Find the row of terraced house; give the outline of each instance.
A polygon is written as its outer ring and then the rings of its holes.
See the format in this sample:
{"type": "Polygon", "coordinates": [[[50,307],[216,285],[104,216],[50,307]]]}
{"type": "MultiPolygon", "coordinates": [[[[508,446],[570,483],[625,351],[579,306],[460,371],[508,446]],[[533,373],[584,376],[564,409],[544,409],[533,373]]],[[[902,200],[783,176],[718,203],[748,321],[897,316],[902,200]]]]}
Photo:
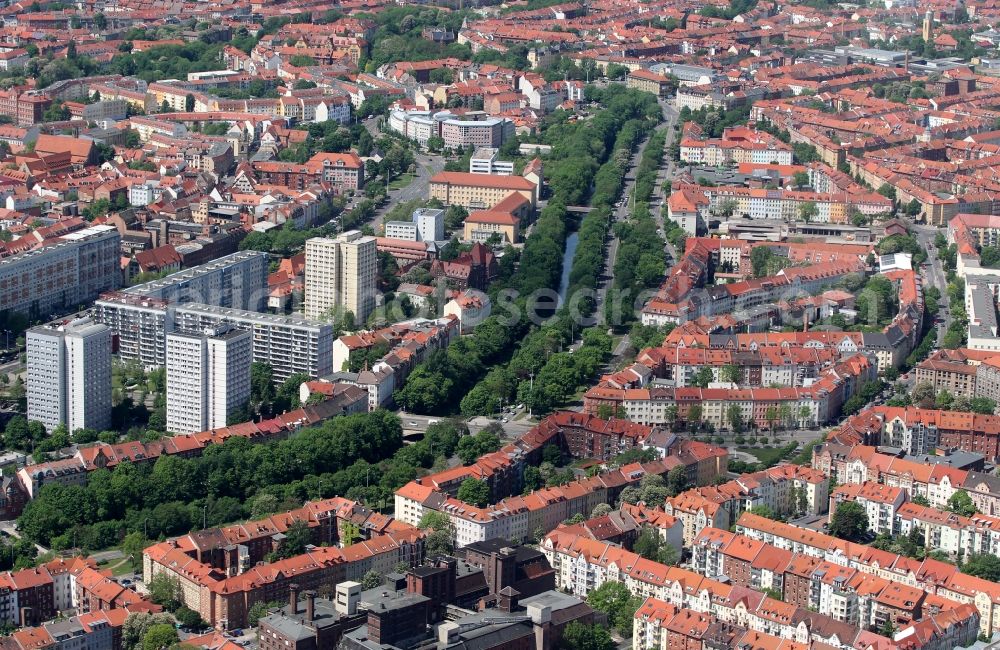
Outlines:
{"type": "Polygon", "coordinates": [[[572,412],[559,412],[548,417],[516,441],[466,467],[458,467],[417,479],[397,490],[395,497],[395,515],[399,520],[416,525],[427,512],[442,512],[450,518],[454,527],[456,543],[460,546],[497,537],[521,541],[553,529],[561,522],[577,514],[588,514],[599,503],[613,502],[626,486],[638,484],[644,476],[654,474],[666,477],[672,468],[683,467],[691,484],[706,485],[727,472],[728,454],[724,449],[700,442],[681,439],[667,431],[622,420],[604,420],[591,415],[572,412]],[[606,461],[625,451],[644,448],[655,450],[662,460],[642,464],[636,463],[558,486],[546,487],[522,496],[524,468],[541,463],[543,448],[555,444],[568,455],[577,458],[593,458],[606,461]],[[485,481],[490,489],[490,505],[482,508],[457,500],[458,487],[468,478],[485,481]]]}

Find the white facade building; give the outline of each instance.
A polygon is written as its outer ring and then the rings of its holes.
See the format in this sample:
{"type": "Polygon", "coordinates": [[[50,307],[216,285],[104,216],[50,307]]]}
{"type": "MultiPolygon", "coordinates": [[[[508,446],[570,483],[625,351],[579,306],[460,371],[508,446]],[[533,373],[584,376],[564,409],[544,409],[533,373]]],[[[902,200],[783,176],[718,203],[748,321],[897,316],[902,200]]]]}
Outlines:
{"type": "Polygon", "coordinates": [[[386,221],[384,225],[385,229],[384,233],[386,238],[414,241],[418,241],[418,229],[416,224],[412,222],[400,221],[386,221]]]}
{"type": "Polygon", "coordinates": [[[494,148],[483,147],[475,150],[470,159],[469,173],[475,173],[501,175],[513,175],[514,171],[514,167],[512,162],[497,159],[498,149],[494,148]]]}
{"type": "Polygon", "coordinates": [[[167,335],[166,389],[167,393],[167,430],[174,433],[193,433],[226,426],[229,415],[246,404],[250,397],[250,370],[252,358],[251,332],[225,326],[199,333],[177,332],[167,335]]]}
{"type": "Polygon", "coordinates": [[[419,208],[413,214],[413,223],[416,225],[418,240],[423,242],[440,241],[445,240],[444,223],[444,211],[440,209],[426,208],[419,208]]]}
{"type": "Polygon", "coordinates": [[[27,331],[27,419],[41,422],[49,432],[59,424],[65,424],[70,433],[80,428],[107,429],[111,421],[111,329],[88,319],[78,319],[65,324],[37,327],[27,331]]]}
{"type": "Polygon", "coordinates": [[[180,303],[200,303],[263,312],[266,308],[268,293],[268,253],[256,251],[240,251],[198,266],[180,271],[162,279],[141,284],[125,289],[122,293],[142,298],[180,303]]]}

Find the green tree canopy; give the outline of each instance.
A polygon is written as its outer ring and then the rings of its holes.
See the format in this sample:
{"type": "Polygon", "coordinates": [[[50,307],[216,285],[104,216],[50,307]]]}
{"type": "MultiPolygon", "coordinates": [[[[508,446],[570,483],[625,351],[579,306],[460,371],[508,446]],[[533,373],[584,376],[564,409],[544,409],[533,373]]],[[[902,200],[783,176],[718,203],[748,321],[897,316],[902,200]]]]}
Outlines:
{"type": "Polygon", "coordinates": [[[464,480],[460,486],[456,497],[461,501],[481,508],[489,505],[490,493],[488,482],[470,477],[464,480]]]}
{"type": "Polygon", "coordinates": [[[967,491],[963,490],[957,490],[948,500],[948,509],[957,514],[968,517],[971,516],[977,512],[975,505],[967,491]]]}
{"type": "Polygon", "coordinates": [[[628,588],[622,583],[614,581],[607,581],[589,593],[587,600],[588,604],[596,610],[602,612],[607,615],[609,623],[622,635],[630,636],[633,625],[633,617],[641,603],[640,599],[632,595],[628,588]]]}
{"type": "Polygon", "coordinates": [[[838,505],[829,524],[829,532],[836,537],[850,541],[862,541],[868,536],[869,523],[866,511],[860,504],[852,501],[845,501],[838,505]]]}

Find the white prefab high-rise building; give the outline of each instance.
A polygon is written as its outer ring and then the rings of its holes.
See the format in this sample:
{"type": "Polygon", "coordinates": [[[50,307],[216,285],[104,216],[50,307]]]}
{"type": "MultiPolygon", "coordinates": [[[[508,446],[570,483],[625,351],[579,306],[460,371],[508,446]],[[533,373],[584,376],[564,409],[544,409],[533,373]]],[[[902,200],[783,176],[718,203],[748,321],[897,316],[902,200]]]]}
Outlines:
{"type": "Polygon", "coordinates": [[[80,428],[107,429],[111,423],[111,358],[112,338],[110,329],[87,318],[83,318],[63,323],[55,323],[28,330],[26,338],[27,356],[27,419],[41,422],[49,432],[59,424],[65,424],[70,433],[80,428]]]}
{"type": "Polygon", "coordinates": [[[250,397],[250,371],[252,360],[252,337],[250,331],[224,325],[202,332],[173,332],[166,335],[166,426],[170,433],[194,433],[227,426],[229,416],[238,409],[246,405],[250,397]]]}
{"type": "Polygon", "coordinates": [[[335,238],[314,238],[307,240],[305,252],[305,315],[309,318],[319,318],[329,313],[331,309],[341,312],[350,312],[354,314],[356,323],[364,323],[375,307],[377,257],[376,252],[376,238],[369,236],[364,236],[358,231],[348,231],[335,238]]]}
{"type": "Polygon", "coordinates": [[[416,226],[419,239],[421,241],[427,242],[444,240],[444,211],[440,209],[424,208],[419,208],[413,214],[413,221],[416,226]]]}

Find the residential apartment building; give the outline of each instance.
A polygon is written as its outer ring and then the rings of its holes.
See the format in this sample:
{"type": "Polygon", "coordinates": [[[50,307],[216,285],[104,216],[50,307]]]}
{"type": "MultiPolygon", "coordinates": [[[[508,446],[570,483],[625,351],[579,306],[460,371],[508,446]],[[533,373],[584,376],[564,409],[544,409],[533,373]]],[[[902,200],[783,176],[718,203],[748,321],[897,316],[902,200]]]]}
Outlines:
{"type": "Polygon", "coordinates": [[[26,337],[27,353],[27,416],[29,420],[41,422],[49,432],[62,423],[71,432],[81,428],[104,430],[111,425],[111,364],[112,334],[110,329],[87,318],[28,329],[26,337]]]}
{"type": "Polygon", "coordinates": [[[9,639],[15,644],[11,648],[32,647],[71,648],[75,650],[97,650],[116,647],[116,641],[120,640],[121,632],[126,619],[132,613],[126,609],[110,609],[68,617],[64,620],[46,622],[37,627],[21,629],[13,633],[9,639]]]}
{"type": "MultiPolygon", "coordinates": [[[[663,462],[638,463],[563,486],[539,489],[524,496],[511,496],[485,508],[465,503],[427,484],[426,479],[407,484],[395,492],[395,514],[398,519],[408,523],[420,520],[425,513],[433,511],[445,514],[452,522],[456,547],[496,538],[524,541],[539,531],[543,532],[556,528],[561,522],[578,514],[586,515],[599,503],[613,502],[626,486],[638,484],[642,477],[653,474],[665,477],[670,472],[663,462]]],[[[441,481],[451,477],[439,476],[433,478],[441,481]]]]}
{"type": "Polygon", "coordinates": [[[960,350],[940,350],[918,364],[915,369],[917,385],[929,382],[934,389],[936,394],[944,390],[956,397],[964,397],[971,398],[977,396],[977,382],[978,366],[981,362],[976,355],[971,356],[964,353],[960,350]]]}
{"type": "Polygon", "coordinates": [[[690,545],[706,526],[728,529],[733,525],[742,513],[756,507],[766,507],[780,516],[792,516],[799,513],[816,515],[826,512],[829,486],[827,476],[816,470],[790,465],[781,465],[758,472],[751,473],[718,485],[693,488],[666,500],[663,510],[681,521],[683,528],[683,538],[685,545],[690,545]]]}
{"type": "Polygon", "coordinates": [[[343,314],[349,312],[354,315],[355,323],[364,323],[375,306],[376,280],[376,241],[374,237],[364,236],[358,231],[348,231],[335,238],[312,238],[306,242],[305,281],[305,315],[310,318],[320,318],[334,311],[343,314]]]}
{"type": "Polygon", "coordinates": [[[195,303],[255,311],[265,311],[268,297],[267,275],[268,267],[268,253],[256,251],[240,251],[201,265],[172,274],[164,278],[124,289],[122,293],[151,301],[163,301],[180,304],[195,303]]]}
{"type": "Polygon", "coordinates": [[[364,184],[364,164],[356,153],[333,153],[319,152],[303,164],[279,161],[261,161],[252,163],[253,168],[262,182],[298,190],[304,190],[314,183],[326,183],[334,186],[340,194],[361,189],[364,184]]]}
{"type": "Polygon", "coordinates": [[[944,552],[952,558],[967,557],[971,554],[996,554],[1000,547],[1000,518],[978,512],[970,516],[965,516],[937,507],[922,505],[908,501],[907,493],[903,489],[871,482],[840,485],[831,496],[830,514],[834,513],[838,504],[847,501],[854,501],[864,507],[869,518],[868,529],[877,534],[907,537],[914,531],[918,531],[926,550],[944,552]]]}
{"type": "Polygon", "coordinates": [[[803,608],[830,618],[845,630],[850,626],[862,629],[882,628],[889,622],[897,630],[932,620],[943,613],[958,614],[962,622],[964,639],[976,637],[981,617],[975,607],[934,593],[934,588],[917,581],[898,581],[893,574],[906,568],[907,558],[880,551],[877,558],[868,558],[874,566],[886,561],[886,572],[874,571],[869,564],[839,561],[816,555],[795,553],[784,546],[725,530],[706,528],[694,543],[692,567],[707,578],[729,580],[736,586],[779,593],[781,604],[771,604],[775,608],[803,608]]]}
{"type": "Polygon", "coordinates": [[[106,225],[97,225],[63,235],[54,244],[0,258],[0,304],[4,309],[22,313],[32,319],[44,318],[55,313],[74,309],[97,298],[100,293],[118,288],[121,284],[120,256],[120,236],[116,228],[106,225]]]}
{"type": "MultiPolygon", "coordinates": [[[[874,636],[861,625],[838,620],[829,614],[775,599],[737,584],[715,580],[686,569],[664,566],[614,545],[580,536],[562,528],[547,535],[540,546],[556,573],[557,587],[583,597],[607,582],[617,582],[625,585],[634,596],[661,600],[675,608],[689,610],[684,619],[684,626],[677,634],[647,629],[638,629],[640,647],[685,648],[688,635],[695,635],[704,616],[712,617],[731,626],[740,626],[761,634],[806,644],[816,641],[845,650],[854,647],[858,640],[874,636]],[[652,639],[659,639],[659,646],[651,646],[652,639]]],[[[971,622],[971,635],[974,636],[979,620],[975,607],[962,610],[963,620],[971,622]]],[[[647,614],[641,607],[636,614],[644,624],[650,623],[647,614]]],[[[901,615],[894,619],[905,625],[920,618],[919,614],[910,621],[901,615]]],[[[879,614],[895,614],[891,607],[875,608],[879,614]]],[[[958,606],[943,598],[936,601],[942,605],[958,606]]],[[[896,585],[889,583],[885,590],[893,591],[896,585]]]]}
{"type": "MultiPolygon", "coordinates": [[[[831,443],[839,442],[844,445],[881,445],[899,447],[912,454],[930,454],[935,458],[947,461],[951,456],[933,456],[940,450],[959,450],[982,456],[989,462],[997,462],[1000,452],[1000,416],[912,407],[877,406],[866,410],[843,423],[830,439],[831,443]]],[[[967,468],[977,470],[983,469],[979,466],[967,468]]],[[[840,471],[835,466],[832,471],[840,471]]]]}
{"type": "Polygon", "coordinates": [[[282,382],[293,374],[304,373],[312,377],[320,377],[332,372],[333,325],[325,322],[307,319],[295,314],[285,315],[265,313],[201,304],[188,304],[169,309],[171,321],[176,329],[198,331],[226,324],[251,333],[252,361],[271,365],[275,382],[282,382]]]}
{"type": "Polygon", "coordinates": [[[166,335],[166,430],[175,433],[193,433],[229,425],[231,416],[238,410],[247,406],[250,396],[250,370],[252,359],[252,335],[250,331],[226,325],[214,329],[194,331],[176,331],[166,335]]]}
{"type": "Polygon", "coordinates": [[[901,488],[869,482],[859,484],[849,484],[838,486],[830,496],[829,516],[832,517],[840,503],[851,501],[860,505],[864,508],[868,518],[869,529],[876,534],[897,535],[896,514],[906,501],[906,495],[901,488]]]}
{"type": "Polygon", "coordinates": [[[721,138],[705,138],[696,123],[690,121],[684,125],[684,135],[680,144],[680,161],[696,164],[719,166],[736,163],[742,163],[792,165],[792,148],[768,133],[747,127],[731,127],[724,130],[721,138]]]}
{"type": "MultiPolygon", "coordinates": [[[[369,571],[385,574],[391,572],[401,561],[415,566],[424,560],[423,531],[392,520],[383,533],[374,533],[368,538],[342,548],[335,546],[309,547],[305,553],[271,563],[249,561],[252,541],[237,537],[236,542],[247,562],[230,564],[225,570],[219,570],[221,560],[228,554],[216,543],[210,543],[203,553],[201,538],[222,543],[227,537],[218,530],[201,532],[152,545],[143,551],[143,576],[147,583],[156,575],[164,574],[178,581],[184,605],[199,613],[203,620],[220,629],[229,630],[247,625],[248,612],[255,602],[289,599],[291,591],[299,589],[314,590],[321,586],[359,580],[369,571]]],[[[262,526],[269,532],[260,541],[259,548],[268,548],[281,541],[273,539],[280,532],[268,522],[262,526]]],[[[288,517],[283,522],[284,529],[299,518],[288,517]]]]}
{"type": "Polygon", "coordinates": [[[757,188],[748,188],[740,186],[721,186],[713,188],[701,188],[710,199],[710,208],[717,211],[723,207],[723,202],[735,201],[734,215],[747,215],[752,219],[771,219],[776,218],[789,222],[799,221],[803,205],[815,206],[815,213],[809,220],[816,223],[848,223],[851,210],[856,209],[866,215],[886,214],[892,210],[892,203],[882,195],[872,192],[861,194],[836,193],[824,194],[809,191],[757,188]]]}
{"type": "MultiPolygon", "coordinates": [[[[941,611],[955,608],[954,603],[972,604],[979,613],[979,633],[989,636],[1000,630],[1000,586],[990,581],[962,573],[953,565],[931,559],[919,561],[865,545],[848,542],[819,532],[772,520],[745,512],[737,522],[736,533],[797,555],[825,560],[839,566],[855,569],[866,575],[882,578],[900,587],[916,588],[926,594],[924,604],[937,597],[941,611]]],[[[899,589],[889,594],[880,608],[875,608],[870,612],[874,617],[877,610],[881,619],[900,611],[899,589]]]]}
{"type": "Polygon", "coordinates": [[[673,85],[671,81],[668,77],[641,68],[629,72],[626,78],[626,87],[652,93],[658,97],[663,97],[668,96],[673,85]]]}
{"type": "MultiPolygon", "coordinates": [[[[595,414],[601,407],[610,407],[613,414],[625,414],[631,421],[653,426],[669,424],[676,420],[692,423],[707,423],[719,429],[733,428],[734,407],[739,408],[740,424],[770,431],[778,425],[808,427],[822,424],[839,414],[839,407],[876,376],[876,365],[870,355],[856,354],[825,368],[805,385],[778,388],[764,387],[759,378],[768,375],[751,373],[756,367],[728,366],[740,368],[750,387],[736,389],[719,387],[711,388],[683,387],[674,388],[661,382],[654,383],[638,382],[632,385],[621,385],[611,376],[584,394],[584,411],[595,414]]],[[[657,355],[650,368],[650,378],[665,375],[665,358],[654,349],[639,357],[640,365],[657,355]]],[[[769,383],[797,383],[794,375],[774,372],[769,383]]],[[[687,365],[674,366],[673,380],[680,383],[687,382],[687,365]]],[[[733,360],[725,351],[721,351],[717,358],[733,360]]],[[[700,366],[718,370],[722,367],[713,363],[700,366]]]]}
{"type": "Polygon", "coordinates": [[[271,365],[276,383],[301,372],[315,378],[331,373],[331,349],[333,338],[332,324],[308,319],[295,315],[280,315],[198,303],[175,304],[120,292],[104,294],[95,304],[95,318],[108,325],[118,336],[120,358],[139,361],[147,368],[164,366],[166,362],[166,334],[178,330],[199,331],[226,323],[252,332],[252,348],[253,360],[271,365]]]}
{"type": "MultiPolygon", "coordinates": [[[[113,647],[112,639],[119,634],[111,628],[120,628],[130,612],[160,612],[162,608],[142,599],[134,590],[121,586],[96,568],[96,561],[77,557],[55,559],[30,568],[0,573],[0,622],[21,629],[13,634],[14,648],[63,648],[85,650],[113,647]],[[78,615],[43,624],[58,614],[72,612],[78,615]]],[[[12,640],[9,635],[4,641],[12,640]]]]}
{"type": "Polygon", "coordinates": [[[672,467],[683,466],[690,483],[707,484],[726,472],[728,456],[723,449],[694,441],[677,439],[651,428],[615,420],[604,420],[580,413],[560,412],[548,417],[514,443],[481,458],[471,466],[455,468],[420,478],[398,489],[395,496],[395,516],[403,522],[418,522],[427,511],[437,511],[448,515],[454,525],[456,544],[463,545],[496,537],[520,540],[551,529],[576,514],[588,514],[597,503],[613,502],[622,489],[649,474],[666,475],[672,467]],[[637,463],[562,486],[538,490],[521,496],[524,466],[540,462],[542,448],[548,444],[558,444],[576,458],[609,457],[639,446],[656,450],[663,460],[644,464],[637,463]],[[455,499],[462,481],[469,477],[484,481],[490,486],[490,506],[482,508],[455,499]]]}
{"type": "Polygon", "coordinates": [[[0,114],[5,115],[13,119],[18,126],[30,126],[44,121],[44,113],[52,104],[52,99],[41,91],[31,90],[23,92],[16,87],[12,87],[0,93],[0,114]]]}
{"type": "MultiPolygon", "coordinates": [[[[1000,405],[1000,355],[985,360],[976,367],[970,367],[975,373],[971,381],[972,387],[971,395],[966,391],[966,396],[983,397],[993,400],[996,404],[1000,405]]],[[[962,395],[956,391],[955,395],[962,395]]]]}

